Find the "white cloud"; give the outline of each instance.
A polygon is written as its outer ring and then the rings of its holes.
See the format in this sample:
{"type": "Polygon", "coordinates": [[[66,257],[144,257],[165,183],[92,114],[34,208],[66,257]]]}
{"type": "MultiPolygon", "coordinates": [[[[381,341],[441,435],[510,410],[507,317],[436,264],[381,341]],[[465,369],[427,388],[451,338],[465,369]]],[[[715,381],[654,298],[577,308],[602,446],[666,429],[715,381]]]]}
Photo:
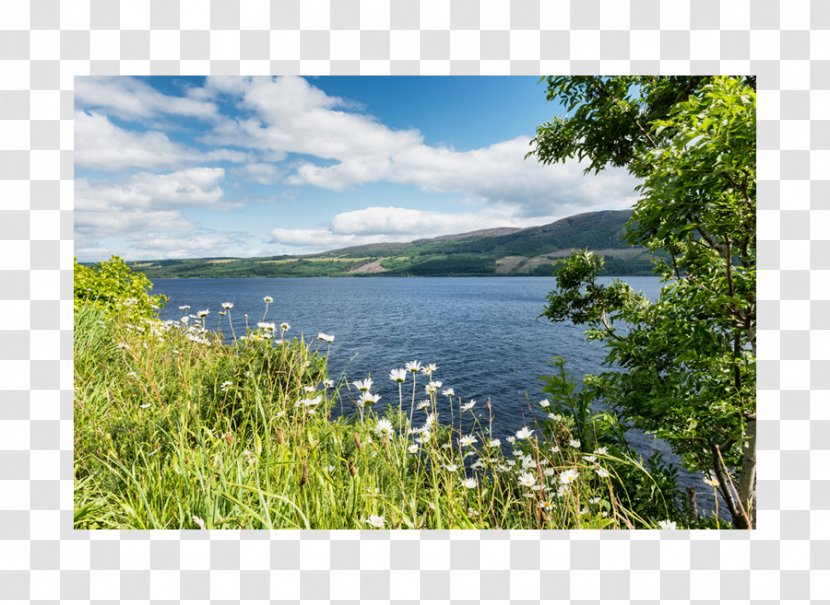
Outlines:
{"type": "MultiPolygon", "coordinates": [[[[351,106],[344,100],[329,96],[302,78],[294,77],[281,77],[274,80],[270,78],[251,78],[239,79],[233,91],[241,94],[240,105],[252,113],[252,117],[239,119],[227,118],[219,123],[205,140],[218,143],[304,154],[326,159],[342,160],[350,156],[379,159],[421,143],[423,136],[416,130],[391,130],[369,115],[343,111],[351,106]]],[[[208,79],[208,87],[214,80],[208,79]]]]}
{"type": "Polygon", "coordinates": [[[506,209],[489,209],[473,213],[446,213],[395,207],[370,207],[365,209],[340,213],[334,216],[327,229],[303,229],[275,228],[271,230],[271,243],[280,245],[293,253],[308,253],[373,243],[402,242],[491,228],[518,225],[516,220],[506,209]]]}
{"type": "Polygon", "coordinates": [[[190,207],[214,207],[221,203],[223,191],[219,184],[224,175],[222,168],[194,168],[165,174],[139,173],[122,182],[92,182],[86,179],[77,179],[75,185],[75,226],[80,248],[94,249],[101,246],[91,243],[106,239],[115,240],[113,246],[123,248],[122,256],[131,250],[150,250],[149,243],[160,238],[179,239],[179,247],[194,247],[197,240],[186,236],[197,227],[185,218],[180,210],[190,207]]]}
{"type": "Polygon", "coordinates": [[[583,211],[593,209],[630,206],[635,198],[634,181],[624,170],[609,169],[597,175],[583,175],[584,166],[575,161],[546,167],[532,159],[523,159],[529,148],[529,139],[520,137],[483,148],[461,152],[446,148],[419,145],[377,161],[363,157],[351,157],[331,166],[323,167],[310,163],[301,164],[291,182],[298,184],[307,183],[323,188],[341,191],[359,184],[382,181],[416,186],[429,191],[454,192],[477,197],[488,203],[504,203],[517,206],[523,216],[544,216],[559,212],[564,205],[578,206],[583,211]]]}
{"type": "Polygon", "coordinates": [[[246,233],[232,232],[182,230],[149,237],[145,237],[133,244],[131,258],[145,260],[176,258],[183,258],[229,256],[244,256],[258,253],[247,249],[245,245],[250,235],[246,233]]]}
{"type": "Polygon", "coordinates": [[[128,238],[140,236],[145,238],[156,233],[168,231],[173,227],[180,228],[186,228],[192,225],[182,218],[181,212],[174,210],[153,210],[144,208],[112,210],[108,209],[94,208],[95,209],[78,210],[75,215],[75,232],[83,237],[83,243],[87,240],[96,240],[104,238],[128,238]]]}
{"type": "Polygon", "coordinates": [[[428,236],[457,233],[504,225],[511,220],[506,214],[494,212],[478,213],[443,213],[395,207],[371,207],[361,210],[339,213],[331,221],[330,231],[336,234],[373,235],[382,235],[386,236],[401,235],[428,236]]]}
{"type": "Polygon", "coordinates": [[[325,165],[305,159],[287,179],[288,184],[309,185],[340,192],[366,183],[385,182],[416,186],[427,191],[451,192],[474,197],[485,203],[515,205],[520,215],[538,217],[561,213],[561,208],[569,206],[584,210],[629,206],[635,198],[634,181],[624,169],[609,168],[598,175],[585,175],[578,161],[548,166],[524,155],[530,150],[530,136],[519,137],[468,151],[460,151],[446,147],[426,145],[418,130],[394,130],[377,121],[373,116],[346,110],[350,106],[341,99],[329,96],[302,78],[282,77],[275,80],[268,78],[252,78],[216,81],[209,80],[207,86],[240,97],[240,106],[251,112],[248,117],[221,120],[205,139],[210,142],[316,157],[325,165]]]}
{"type": "Polygon", "coordinates": [[[381,241],[378,237],[374,238],[349,234],[336,234],[326,229],[305,229],[275,228],[270,231],[272,238],[269,243],[290,247],[292,253],[317,252],[325,250],[381,241]]]}
{"type": "Polygon", "coordinates": [[[75,79],[75,100],[77,106],[100,109],[111,115],[130,120],[144,120],[161,116],[176,116],[212,119],[217,117],[217,106],[210,101],[184,96],[165,95],[144,82],[133,78],[120,76],[84,76],[75,79]]]}
{"type": "Polygon", "coordinates": [[[224,169],[199,167],[162,174],[140,173],[134,175],[125,182],[96,181],[92,182],[86,179],[77,179],[76,184],[76,208],[79,213],[88,210],[105,210],[118,211],[135,208],[176,208],[214,205],[222,199],[223,191],[219,184],[224,176],[224,169]]]}
{"type": "Polygon", "coordinates": [[[81,167],[111,172],[132,168],[151,170],[163,168],[170,169],[201,162],[226,162],[240,163],[252,160],[251,154],[236,150],[220,148],[204,152],[171,141],[165,133],[158,131],[137,131],[129,130],[119,127],[102,114],[77,111],[74,118],[75,140],[75,151],[74,156],[76,165],[81,167]]]}
{"type": "Polygon", "coordinates": [[[237,231],[227,232],[204,229],[185,219],[180,211],[170,211],[138,209],[115,212],[93,211],[78,213],[76,220],[76,232],[80,240],[74,254],[82,261],[96,261],[104,259],[114,254],[130,260],[144,260],[217,256],[249,256],[262,254],[263,250],[249,247],[250,234],[237,231]],[[87,245],[88,241],[97,243],[87,245]]]}
{"type": "Polygon", "coordinates": [[[138,167],[149,169],[179,165],[188,155],[188,149],[170,141],[166,135],[160,132],[133,132],[118,127],[104,116],[96,113],[88,114],[80,111],[75,113],[75,150],[74,157],[76,165],[83,167],[111,171],[116,171],[131,167],[138,167]]]}

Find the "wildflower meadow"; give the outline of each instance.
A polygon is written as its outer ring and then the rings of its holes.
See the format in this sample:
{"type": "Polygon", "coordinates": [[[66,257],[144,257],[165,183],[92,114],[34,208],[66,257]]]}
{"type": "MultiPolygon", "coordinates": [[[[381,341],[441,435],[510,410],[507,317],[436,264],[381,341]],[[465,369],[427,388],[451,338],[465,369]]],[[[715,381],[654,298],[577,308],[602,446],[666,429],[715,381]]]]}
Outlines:
{"type": "Polygon", "coordinates": [[[690,516],[668,468],[643,460],[629,448],[612,415],[582,408],[560,359],[546,386],[547,399],[529,403],[536,421],[508,437],[492,434],[492,403],[464,398],[464,384],[443,384],[440,366],[428,359],[379,368],[374,376],[329,376],[327,359],[336,334],[321,333],[311,340],[292,336],[289,318],[279,317],[279,293],[263,293],[263,313],[241,331],[230,300],[217,309],[180,309],[181,319],[162,321],[157,313],[166,299],[152,294],[150,281],[115,258],[94,268],[75,264],[75,420],[74,425],[75,527],[81,529],[337,529],[341,528],[382,529],[542,529],[650,529],[718,526],[720,518],[690,516]],[[397,386],[397,398],[387,402],[374,391],[381,380],[397,386]]]}

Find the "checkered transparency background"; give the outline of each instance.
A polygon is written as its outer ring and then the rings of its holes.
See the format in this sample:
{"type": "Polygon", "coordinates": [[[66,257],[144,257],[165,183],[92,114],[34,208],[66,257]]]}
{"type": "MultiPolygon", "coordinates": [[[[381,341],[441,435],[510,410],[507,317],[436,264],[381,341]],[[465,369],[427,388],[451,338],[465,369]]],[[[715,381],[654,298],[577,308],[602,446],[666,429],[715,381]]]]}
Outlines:
{"type": "Polygon", "coordinates": [[[0,15],[0,601],[226,600],[414,601],[663,600],[817,601],[830,598],[830,70],[830,3],[819,0],[694,0],[486,0],[393,0],[389,2],[344,0],[230,0],[2,1],[0,15]],[[73,531],[72,438],[73,77],[92,74],[551,74],[758,74],[759,511],[757,532],[631,532],[357,532],[213,532],[73,531]]]}

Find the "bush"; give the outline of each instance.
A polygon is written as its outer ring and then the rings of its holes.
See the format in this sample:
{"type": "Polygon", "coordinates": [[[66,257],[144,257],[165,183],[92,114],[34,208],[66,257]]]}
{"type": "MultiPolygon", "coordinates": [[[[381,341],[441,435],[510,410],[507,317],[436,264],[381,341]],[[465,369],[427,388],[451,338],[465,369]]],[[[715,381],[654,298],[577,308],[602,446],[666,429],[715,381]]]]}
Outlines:
{"type": "Polygon", "coordinates": [[[113,255],[109,261],[105,261],[96,266],[86,266],[74,261],[74,297],[76,312],[80,305],[87,304],[103,309],[109,312],[128,308],[133,317],[154,317],[168,300],[163,294],[151,295],[152,283],[143,273],[135,272],[119,257],[113,255]]]}

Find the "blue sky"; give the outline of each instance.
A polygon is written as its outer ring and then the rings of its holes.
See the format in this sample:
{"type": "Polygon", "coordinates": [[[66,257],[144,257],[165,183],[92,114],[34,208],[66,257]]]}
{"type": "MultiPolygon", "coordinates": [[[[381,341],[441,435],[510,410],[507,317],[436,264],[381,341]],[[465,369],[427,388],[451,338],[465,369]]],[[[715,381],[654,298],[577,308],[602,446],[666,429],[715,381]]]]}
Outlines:
{"type": "Polygon", "coordinates": [[[629,207],[634,200],[633,180],[621,169],[585,176],[576,161],[547,167],[524,157],[537,125],[561,114],[563,109],[545,98],[545,88],[536,77],[88,77],[76,79],[75,150],[76,257],[87,262],[104,259],[114,254],[133,260],[144,259],[302,254],[379,241],[404,241],[497,226],[535,226],[583,211],[629,207]]]}

